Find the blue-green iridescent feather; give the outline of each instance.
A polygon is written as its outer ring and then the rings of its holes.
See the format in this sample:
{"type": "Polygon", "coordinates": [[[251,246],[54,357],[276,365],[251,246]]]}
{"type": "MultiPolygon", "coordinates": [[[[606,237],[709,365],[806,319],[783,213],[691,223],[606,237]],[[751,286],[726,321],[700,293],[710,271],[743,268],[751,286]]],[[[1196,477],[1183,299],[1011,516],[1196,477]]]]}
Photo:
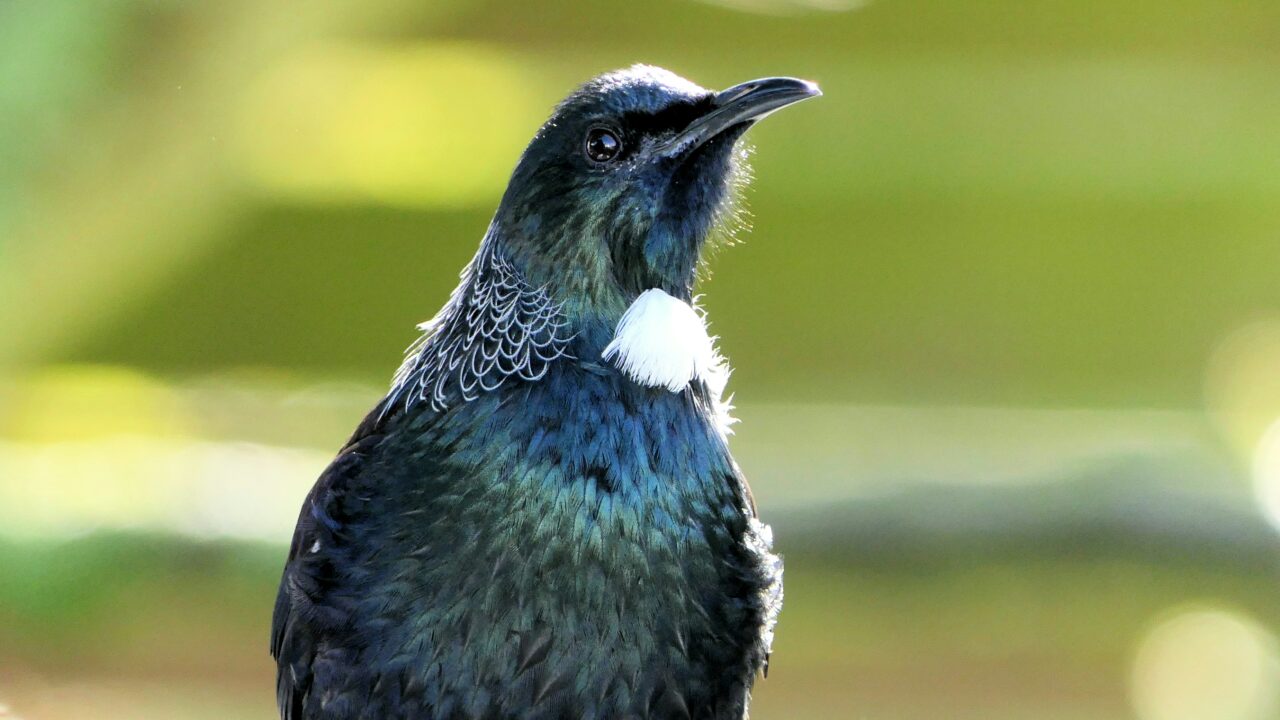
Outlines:
{"type": "Polygon", "coordinates": [[[744,718],[754,678],[765,667],[780,596],[780,566],[726,442],[719,396],[702,379],[677,392],[642,386],[600,358],[620,317],[638,293],[651,286],[689,300],[699,254],[732,183],[733,145],[745,127],[732,129],[671,166],[635,168],[625,182],[580,172],[560,155],[599,116],[643,117],[648,134],[674,132],[705,110],[711,94],[652,68],[635,68],[590,82],[567,100],[525,153],[488,234],[453,298],[414,347],[387,398],[368,416],[304,502],[276,604],[271,651],[278,661],[278,700],[285,720],[697,718],[711,720],[744,718]]]}

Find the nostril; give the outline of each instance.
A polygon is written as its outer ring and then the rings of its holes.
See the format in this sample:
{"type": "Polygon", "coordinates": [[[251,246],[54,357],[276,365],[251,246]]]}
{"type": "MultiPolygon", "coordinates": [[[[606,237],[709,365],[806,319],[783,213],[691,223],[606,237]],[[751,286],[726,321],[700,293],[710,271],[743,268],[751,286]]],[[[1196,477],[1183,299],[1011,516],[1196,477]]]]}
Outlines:
{"type": "Polygon", "coordinates": [[[716,96],[717,103],[722,105],[730,103],[737,99],[758,89],[759,83],[746,83],[730,88],[716,96]]]}

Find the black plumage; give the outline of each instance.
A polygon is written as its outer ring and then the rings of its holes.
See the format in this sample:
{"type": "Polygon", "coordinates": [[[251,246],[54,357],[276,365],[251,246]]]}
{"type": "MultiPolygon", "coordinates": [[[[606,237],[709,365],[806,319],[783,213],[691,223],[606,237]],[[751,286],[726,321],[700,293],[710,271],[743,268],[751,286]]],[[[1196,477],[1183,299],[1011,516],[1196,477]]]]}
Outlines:
{"type": "Polygon", "coordinates": [[[271,650],[278,663],[278,698],[282,717],[292,720],[507,718],[744,718],[754,678],[765,667],[781,592],[781,566],[728,447],[720,365],[692,364],[687,380],[670,370],[682,367],[678,335],[665,347],[663,318],[687,319],[699,256],[730,195],[738,157],[734,144],[755,118],[818,91],[803,81],[770,78],[714,94],[657,68],[640,66],[594,79],[563,102],[523,155],[492,224],[457,291],[409,354],[387,396],[364,420],[303,503],[276,604],[271,650]],[[646,334],[624,337],[622,318],[634,311],[646,334]]]}

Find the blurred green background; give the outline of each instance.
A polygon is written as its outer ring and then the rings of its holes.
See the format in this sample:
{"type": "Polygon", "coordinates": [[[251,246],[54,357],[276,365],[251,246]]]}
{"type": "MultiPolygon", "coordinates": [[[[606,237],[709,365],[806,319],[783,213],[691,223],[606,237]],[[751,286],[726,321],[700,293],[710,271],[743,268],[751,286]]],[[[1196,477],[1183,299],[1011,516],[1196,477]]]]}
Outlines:
{"type": "Polygon", "coordinates": [[[733,445],[787,559],[787,594],[769,679],[759,684],[752,717],[896,720],[1262,720],[1280,715],[1280,269],[1280,5],[1274,0],[973,0],[655,0],[651,2],[326,1],[3,0],[0,4],[0,715],[32,720],[273,718],[274,688],[266,631],[285,546],[304,492],[389,379],[418,322],[434,314],[477,244],[520,149],[566,90],[595,73],[640,61],[666,66],[712,88],[775,73],[816,79],[827,95],[753,129],[752,230],[714,260],[704,304],[732,364],[740,419],[733,445]]]}

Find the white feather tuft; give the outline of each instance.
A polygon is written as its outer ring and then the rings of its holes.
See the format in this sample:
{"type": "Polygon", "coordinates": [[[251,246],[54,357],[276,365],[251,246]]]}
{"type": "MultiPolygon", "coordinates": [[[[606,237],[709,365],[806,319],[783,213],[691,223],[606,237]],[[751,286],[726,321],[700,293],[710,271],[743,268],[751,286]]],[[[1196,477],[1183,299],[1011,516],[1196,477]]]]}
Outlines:
{"type": "Polygon", "coordinates": [[[748,528],[744,540],[749,550],[755,554],[768,576],[768,584],[761,591],[761,603],[764,616],[764,624],[761,630],[761,639],[766,653],[771,651],[777,619],[783,604],[783,563],[781,558],[772,552],[773,544],[773,535],[771,527],[762,523],[756,517],[749,517],[748,528]]]}
{"type": "Polygon", "coordinates": [[[707,331],[704,319],[692,306],[658,289],[650,289],[639,295],[624,314],[615,331],[614,337],[604,351],[603,360],[611,362],[637,383],[650,387],[664,387],[673,392],[679,392],[695,379],[703,379],[717,396],[723,388],[726,375],[722,362],[707,331]]]}

